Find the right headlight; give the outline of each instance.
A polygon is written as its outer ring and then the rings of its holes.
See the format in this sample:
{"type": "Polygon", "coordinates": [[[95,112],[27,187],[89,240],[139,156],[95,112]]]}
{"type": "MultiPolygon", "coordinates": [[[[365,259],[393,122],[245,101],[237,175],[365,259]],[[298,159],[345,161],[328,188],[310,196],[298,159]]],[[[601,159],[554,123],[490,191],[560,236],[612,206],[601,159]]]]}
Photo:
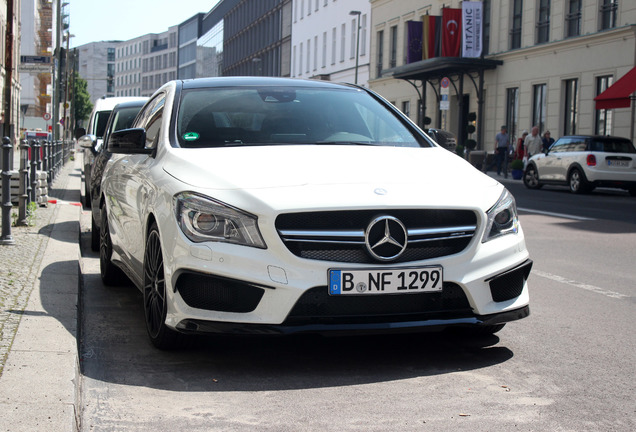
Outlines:
{"type": "Polygon", "coordinates": [[[265,249],[266,245],[259,232],[256,217],[248,213],[207,197],[187,192],[175,195],[174,201],[176,216],[178,224],[183,233],[193,242],[203,242],[210,241],[223,242],[255,247],[265,249]]]}
{"type": "Polygon", "coordinates": [[[491,209],[487,211],[487,224],[482,241],[483,243],[504,235],[517,233],[519,228],[518,222],[518,218],[515,200],[508,190],[505,188],[496,204],[491,209]]]}

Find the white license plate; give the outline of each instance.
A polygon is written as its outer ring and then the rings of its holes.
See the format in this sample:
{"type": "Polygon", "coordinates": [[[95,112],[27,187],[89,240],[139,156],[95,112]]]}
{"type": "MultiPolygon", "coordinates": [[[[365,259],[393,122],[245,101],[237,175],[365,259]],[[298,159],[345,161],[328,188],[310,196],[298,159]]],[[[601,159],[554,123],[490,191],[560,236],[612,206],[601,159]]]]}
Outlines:
{"type": "Polygon", "coordinates": [[[329,281],[329,295],[367,295],[400,294],[443,291],[443,268],[439,266],[428,266],[429,267],[360,270],[330,269],[328,273],[329,281]]]}
{"type": "Polygon", "coordinates": [[[609,160],[608,163],[609,166],[614,167],[629,167],[629,161],[615,160],[609,160]]]}

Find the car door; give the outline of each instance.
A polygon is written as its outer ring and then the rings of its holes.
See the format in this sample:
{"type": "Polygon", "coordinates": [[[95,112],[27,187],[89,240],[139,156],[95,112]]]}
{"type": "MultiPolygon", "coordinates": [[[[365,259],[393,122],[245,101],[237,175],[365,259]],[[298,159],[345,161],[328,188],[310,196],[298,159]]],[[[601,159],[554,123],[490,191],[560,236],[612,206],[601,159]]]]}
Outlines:
{"type": "Polygon", "coordinates": [[[552,145],[548,153],[543,157],[540,156],[536,163],[540,179],[546,181],[556,181],[559,177],[560,167],[562,159],[566,152],[570,142],[570,138],[561,138],[552,145]]]}
{"type": "MultiPolygon", "coordinates": [[[[148,200],[153,194],[153,186],[150,177],[150,171],[155,161],[154,155],[142,154],[122,154],[112,158],[109,168],[109,188],[107,192],[109,203],[109,220],[113,250],[117,252],[128,267],[135,273],[138,278],[142,277],[141,271],[143,260],[145,219],[148,213],[148,200]]],[[[165,101],[165,94],[159,94],[144,107],[132,127],[146,129],[146,148],[156,148],[161,131],[161,126],[165,101]]]]}

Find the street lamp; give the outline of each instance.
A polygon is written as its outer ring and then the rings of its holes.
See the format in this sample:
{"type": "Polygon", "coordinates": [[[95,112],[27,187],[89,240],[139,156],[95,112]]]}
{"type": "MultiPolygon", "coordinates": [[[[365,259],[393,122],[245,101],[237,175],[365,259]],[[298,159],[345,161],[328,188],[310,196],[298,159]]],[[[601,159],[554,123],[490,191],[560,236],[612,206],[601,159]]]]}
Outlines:
{"type": "Polygon", "coordinates": [[[358,80],[358,73],[359,59],[359,55],[360,23],[360,19],[361,11],[353,10],[349,12],[349,15],[353,16],[357,16],[357,27],[356,50],[356,55],[355,76],[355,80],[354,84],[356,84],[357,86],[358,80]]]}

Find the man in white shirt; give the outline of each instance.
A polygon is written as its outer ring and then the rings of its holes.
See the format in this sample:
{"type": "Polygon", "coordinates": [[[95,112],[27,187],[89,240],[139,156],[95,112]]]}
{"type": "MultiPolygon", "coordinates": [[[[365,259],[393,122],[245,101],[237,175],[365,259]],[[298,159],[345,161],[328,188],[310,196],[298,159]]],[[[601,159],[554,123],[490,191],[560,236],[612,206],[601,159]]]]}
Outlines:
{"type": "Polygon", "coordinates": [[[526,137],[524,143],[525,150],[528,158],[532,156],[541,152],[542,147],[543,143],[539,133],[539,129],[538,126],[534,126],[531,131],[531,134],[526,137]]]}

